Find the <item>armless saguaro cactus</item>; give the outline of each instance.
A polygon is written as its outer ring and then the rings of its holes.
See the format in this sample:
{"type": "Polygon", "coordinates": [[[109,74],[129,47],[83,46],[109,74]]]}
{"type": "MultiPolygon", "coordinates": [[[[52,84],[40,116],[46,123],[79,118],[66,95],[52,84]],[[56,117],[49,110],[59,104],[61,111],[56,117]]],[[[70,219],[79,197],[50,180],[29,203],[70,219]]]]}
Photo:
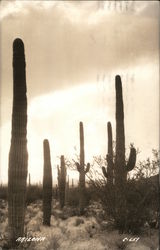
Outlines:
{"type": "Polygon", "coordinates": [[[125,143],[124,122],[124,116],[123,103],[122,86],[121,79],[119,75],[118,76],[117,74],[115,83],[116,93],[116,145],[115,166],[115,176],[116,198],[116,203],[118,215],[117,218],[117,223],[119,227],[123,231],[125,227],[126,207],[125,205],[126,201],[125,197],[127,176],[127,172],[132,170],[134,168],[136,160],[136,151],[134,147],[131,147],[131,149],[129,159],[127,164],[126,165],[125,154],[125,143]]]}
{"type": "Polygon", "coordinates": [[[28,164],[27,141],[26,134],[27,136],[27,107],[26,84],[26,76],[25,71],[26,63],[25,65],[24,45],[22,39],[16,38],[13,43],[13,99],[12,120],[11,143],[9,155],[8,181],[8,218],[10,238],[12,246],[16,245],[16,239],[23,236],[24,232],[25,203],[26,193],[27,172],[28,164]]]}
{"type": "Polygon", "coordinates": [[[58,171],[58,181],[59,193],[59,197],[60,207],[63,208],[65,204],[65,196],[66,180],[66,169],[65,162],[63,154],[60,159],[61,165],[59,169],[59,166],[57,167],[58,171]]]}
{"type": "Polygon", "coordinates": [[[50,226],[51,209],[52,199],[52,170],[51,166],[50,151],[49,142],[46,138],[43,142],[44,156],[44,163],[43,180],[43,224],[49,226],[50,226]]]}
{"type": "Polygon", "coordinates": [[[107,123],[108,139],[108,153],[106,157],[107,163],[107,171],[104,166],[103,168],[102,166],[102,170],[104,175],[107,179],[107,184],[111,186],[113,185],[114,170],[113,153],[113,149],[112,132],[112,127],[110,122],[107,123]]]}
{"type": "Polygon", "coordinates": [[[76,162],[77,169],[79,173],[79,192],[80,196],[79,199],[80,214],[82,214],[84,213],[84,209],[86,204],[86,200],[85,193],[86,192],[85,187],[85,176],[87,172],[88,172],[90,168],[90,164],[88,162],[86,168],[85,166],[85,158],[84,141],[84,137],[83,124],[84,123],[80,122],[80,163],[76,162]]]}

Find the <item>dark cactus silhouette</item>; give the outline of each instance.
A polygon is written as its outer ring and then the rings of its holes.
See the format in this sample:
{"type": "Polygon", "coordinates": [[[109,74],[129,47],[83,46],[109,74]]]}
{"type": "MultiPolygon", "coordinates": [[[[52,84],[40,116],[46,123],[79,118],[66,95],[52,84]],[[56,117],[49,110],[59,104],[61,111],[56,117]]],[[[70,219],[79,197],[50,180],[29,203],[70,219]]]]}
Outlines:
{"type": "Polygon", "coordinates": [[[27,133],[27,109],[26,82],[26,78],[25,67],[26,67],[23,41],[18,38],[13,41],[13,97],[12,120],[11,143],[9,155],[8,183],[8,215],[9,231],[9,235],[11,242],[12,246],[16,245],[16,238],[24,236],[24,229],[25,207],[26,192],[27,172],[28,164],[27,141],[26,137],[27,133]]]}
{"type": "Polygon", "coordinates": [[[58,186],[57,183],[54,189],[54,198],[57,199],[58,199],[58,186]]]}
{"type": "Polygon", "coordinates": [[[116,78],[116,85],[115,83],[116,91],[116,146],[115,165],[115,184],[119,185],[120,184],[125,183],[127,179],[127,172],[132,170],[134,168],[136,160],[136,151],[134,147],[132,146],[131,146],[129,159],[127,164],[126,165],[125,154],[125,142],[124,123],[124,115],[123,104],[122,85],[120,76],[117,75],[116,78]]]}
{"type": "Polygon", "coordinates": [[[65,192],[66,186],[66,175],[67,173],[65,163],[64,156],[62,155],[60,159],[61,164],[60,169],[58,165],[57,167],[58,171],[58,181],[59,193],[59,197],[60,207],[63,208],[65,204],[65,194],[66,190],[65,192]]]}
{"type": "Polygon", "coordinates": [[[31,185],[31,176],[29,172],[29,184],[28,182],[30,188],[31,185]]]}
{"type": "Polygon", "coordinates": [[[85,176],[87,172],[88,172],[90,168],[90,164],[88,162],[86,167],[85,162],[85,158],[84,141],[84,137],[83,124],[84,123],[80,122],[80,163],[76,162],[77,169],[79,173],[79,196],[80,194],[79,200],[80,214],[82,214],[84,213],[84,209],[86,204],[86,197],[85,180],[85,176]]]}
{"type": "Polygon", "coordinates": [[[74,188],[74,179],[72,179],[72,188],[74,188]]]}
{"type": "Polygon", "coordinates": [[[122,86],[121,79],[119,75],[118,76],[117,74],[115,83],[116,93],[116,144],[115,165],[115,178],[116,196],[117,216],[117,223],[120,229],[123,231],[125,227],[126,209],[126,204],[125,206],[126,200],[125,196],[126,186],[127,176],[127,172],[132,170],[134,168],[136,160],[136,151],[134,147],[133,146],[131,147],[129,159],[127,164],[126,165],[125,152],[125,142],[124,121],[124,116],[123,103],[122,86]]]}
{"type": "Polygon", "coordinates": [[[50,226],[51,211],[52,199],[52,170],[51,165],[50,152],[49,141],[45,139],[43,142],[44,156],[44,162],[43,179],[43,224],[49,226],[50,226]]]}
{"type": "Polygon", "coordinates": [[[68,174],[68,179],[66,183],[65,190],[65,204],[68,204],[69,196],[69,190],[70,192],[69,187],[70,189],[69,184],[69,176],[68,174]]]}
{"type": "Polygon", "coordinates": [[[113,153],[113,149],[112,132],[112,127],[110,122],[107,123],[108,139],[108,153],[106,157],[107,165],[107,171],[104,166],[103,168],[102,166],[102,170],[104,175],[107,179],[107,184],[111,186],[113,185],[114,175],[114,170],[113,153]]]}

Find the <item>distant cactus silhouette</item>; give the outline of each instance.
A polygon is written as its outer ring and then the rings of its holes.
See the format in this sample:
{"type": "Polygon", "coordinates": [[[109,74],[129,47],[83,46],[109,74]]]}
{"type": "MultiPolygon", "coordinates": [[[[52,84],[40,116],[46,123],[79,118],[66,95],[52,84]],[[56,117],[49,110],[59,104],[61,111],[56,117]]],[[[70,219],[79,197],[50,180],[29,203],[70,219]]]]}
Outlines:
{"type": "Polygon", "coordinates": [[[87,163],[87,165],[85,168],[85,159],[84,142],[84,137],[83,124],[84,123],[80,122],[80,154],[80,163],[76,162],[77,169],[79,173],[79,192],[80,196],[79,199],[80,214],[82,214],[84,213],[84,209],[86,204],[86,197],[85,192],[86,194],[85,183],[85,176],[88,171],[89,171],[90,167],[90,163],[87,163]]]}
{"type": "Polygon", "coordinates": [[[29,172],[29,183],[28,184],[30,188],[31,185],[31,176],[29,172]]]}
{"type": "Polygon", "coordinates": [[[57,183],[54,189],[54,198],[57,199],[58,199],[58,186],[57,183]]]}
{"type": "Polygon", "coordinates": [[[72,179],[72,188],[74,188],[74,179],[72,179]]]}
{"type": "Polygon", "coordinates": [[[69,176],[68,174],[68,179],[66,183],[65,192],[65,204],[68,204],[69,196],[69,190],[70,192],[69,187],[69,176]]]}
{"type": "Polygon", "coordinates": [[[43,180],[43,224],[49,226],[50,226],[51,209],[52,201],[52,170],[51,165],[50,152],[49,141],[45,139],[43,142],[44,156],[44,163],[43,180]]]}
{"type": "Polygon", "coordinates": [[[27,172],[28,164],[27,141],[26,134],[27,136],[27,109],[26,82],[26,78],[25,67],[26,67],[23,41],[18,38],[13,41],[13,97],[12,120],[11,143],[9,155],[8,183],[8,211],[9,235],[11,242],[12,246],[16,245],[16,238],[24,236],[24,228],[25,208],[26,192],[27,172]]]}
{"type": "Polygon", "coordinates": [[[107,163],[107,171],[104,166],[103,168],[102,166],[102,170],[104,175],[107,179],[107,184],[111,186],[113,185],[114,174],[114,170],[113,153],[113,149],[112,132],[112,127],[110,122],[107,123],[108,139],[108,153],[106,157],[107,163]]]}
{"type": "Polygon", "coordinates": [[[67,173],[65,163],[64,156],[62,155],[60,159],[61,164],[60,169],[58,165],[57,167],[58,173],[58,181],[59,193],[59,197],[60,207],[63,208],[65,204],[65,196],[66,180],[66,175],[67,173]]]}

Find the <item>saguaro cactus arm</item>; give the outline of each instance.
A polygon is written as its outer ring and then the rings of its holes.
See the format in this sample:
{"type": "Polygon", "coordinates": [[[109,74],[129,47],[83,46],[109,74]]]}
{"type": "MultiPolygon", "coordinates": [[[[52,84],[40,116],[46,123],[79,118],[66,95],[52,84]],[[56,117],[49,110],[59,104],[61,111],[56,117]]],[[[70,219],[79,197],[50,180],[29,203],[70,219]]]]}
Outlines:
{"type": "Polygon", "coordinates": [[[75,162],[75,164],[77,168],[77,169],[80,173],[81,169],[80,164],[77,162],[75,162]]]}
{"type": "Polygon", "coordinates": [[[102,171],[105,177],[108,178],[108,175],[105,167],[103,165],[102,167],[102,171]]]}
{"type": "Polygon", "coordinates": [[[58,164],[57,166],[58,178],[60,174],[60,169],[58,164]]]}
{"type": "Polygon", "coordinates": [[[133,170],[134,167],[136,162],[136,149],[133,147],[131,147],[130,150],[130,154],[128,162],[126,166],[126,170],[129,171],[133,170]]]}
{"type": "Polygon", "coordinates": [[[89,172],[90,168],[90,163],[87,163],[86,170],[85,169],[85,174],[89,172]]]}
{"type": "Polygon", "coordinates": [[[113,146],[112,131],[112,127],[111,122],[108,122],[107,125],[108,140],[108,155],[110,158],[110,160],[111,158],[113,162],[113,146]]]}

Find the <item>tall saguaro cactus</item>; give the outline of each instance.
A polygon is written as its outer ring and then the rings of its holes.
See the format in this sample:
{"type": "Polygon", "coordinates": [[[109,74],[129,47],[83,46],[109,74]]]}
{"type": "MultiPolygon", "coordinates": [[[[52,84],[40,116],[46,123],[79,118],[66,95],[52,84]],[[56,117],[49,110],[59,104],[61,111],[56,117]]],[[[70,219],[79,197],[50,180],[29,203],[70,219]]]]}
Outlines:
{"type": "Polygon", "coordinates": [[[126,163],[125,158],[125,142],[124,115],[123,103],[122,86],[121,79],[119,75],[117,75],[116,78],[115,89],[116,87],[116,147],[115,166],[115,184],[119,185],[123,185],[121,184],[126,182],[126,180],[127,172],[132,170],[134,168],[136,160],[136,151],[134,147],[132,146],[130,150],[130,154],[129,158],[128,163],[126,163]]]}
{"type": "Polygon", "coordinates": [[[66,190],[65,192],[66,186],[66,169],[65,162],[63,154],[60,159],[61,165],[59,169],[59,166],[57,167],[58,171],[58,181],[59,193],[59,197],[60,207],[63,208],[65,204],[65,196],[66,190]]]}
{"type": "Polygon", "coordinates": [[[9,155],[8,181],[8,218],[10,237],[11,242],[12,246],[16,245],[16,239],[23,236],[24,232],[25,203],[26,193],[27,172],[28,164],[27,141],[27,113],[26,78],[25,67],[26,67],[23,41],[18,38],[13,41],[13,97],[12,120],[11,143],[9,155]]]}
{"type": "Polygon", "coordinates": [[[104,175],[107,179],[107,184],[111,186],[113,185],[114,171],[113,153],[113,149],[112,132],[112,127],[110,122],[107,123],[108,139],[108,154],[106,155],[107,165],[107,172],[104,166],[103,168],[102,166],[102,170],[104,175]]]}
{"type": "Polygon", "coordinates": [[[49,142],[46,138],[43,142],[44,156],[44,164],[43,181],[43,224],[49,226],[50,226],[51,209],[52,199],[52,170],[51,166],[50,151],[49,142]]]}
{"type": "Polygon", "coordinates": [[[125,197],[127,176],[127,172],[130,171],[134,168],[136,160],[136,151],[134,147],[132,145],[129,158],[128,163],[126,163],[125,156],[125,142],[124,121],[124,114],[123,103],[122,86],[121,79],[119,75],[118,76],[117,74],[115,83],[116,95],[116,145],[115,166],[115,177],[116,197],[117,215],[117,221],[119,228],[123,231],[125,227],[126,210],[125,207],[126,198],[125,197]]]}
{"type": "Polygon", "coordinates": [[[116,78],[116,85],[115,83],[116,91],[116,146],[115,163],[113,160],[113,155],[112,134],[112,127],[110,122],[109,121],[107,125],[108,131],[108,147],[107,162],[108,166],[106,171],[105,167],[102,167],[103,175],[107,178],[107,182],[114,184],[113,183],[113,178],[115,175],[115,184],[121,188],[125,185],[127,178],[127,172],[131,171],[134,168],[136,160],[136,151],[133,145],[130,149],[130,154],[129,159],[127,164],[126,165],[125,154],[125,142],[124,121],[124,112],[123,103],[122,86],[121,79],[119,75],[117,75],[116,78]]]}
{"type": "Polygon", "coordinates": [[[86,193],[85,186],[85,176],[89,170],[90,169],[90,165],[88,162],[86,166],[85,165],[85,158],[84,141],[84,135],[83,124],[84,123],[80,122],[80,128],[79,126],[80,132],[80,163],[76,162],[77,169],[79,173],[79,191],[80,195],[79,199],[80,214],[83,214],[86,202],[85,191],[86,193]]]}

